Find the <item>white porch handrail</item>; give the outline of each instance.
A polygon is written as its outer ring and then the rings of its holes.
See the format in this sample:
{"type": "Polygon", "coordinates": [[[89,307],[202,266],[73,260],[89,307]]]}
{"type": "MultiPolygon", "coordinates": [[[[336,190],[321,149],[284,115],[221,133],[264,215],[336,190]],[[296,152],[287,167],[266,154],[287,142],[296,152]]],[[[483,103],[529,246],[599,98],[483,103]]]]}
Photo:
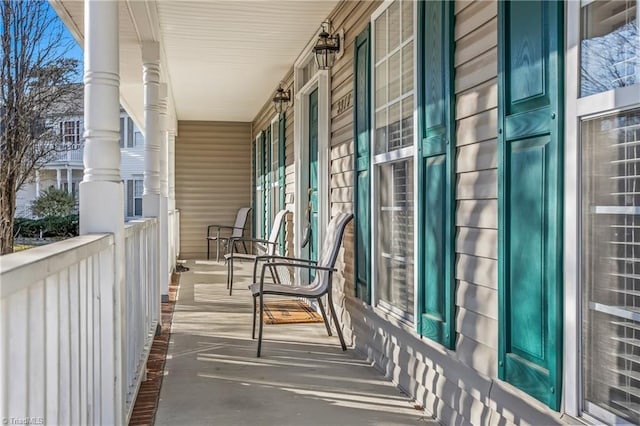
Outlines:
{"type": "Polygon", "coordinates": [[[146,363],[161,316],[158,253],[158,221],[154,218],[129,223],[125,228],[126,288],[120,297],[115,288],[115,245],[113,234],[87,235],[0,257],[0,419],[31,419],[31,423],[54,424],[118,424],[123,419],[129,420],[140,384],[145,379],[146,363]],[[116,342],[122,342],[121,352],[116,351],[116,342]],[[123,327],[115,327],[119,314],[123,327]],[[123,401],[115,401],[120,393],[123,401]]]}

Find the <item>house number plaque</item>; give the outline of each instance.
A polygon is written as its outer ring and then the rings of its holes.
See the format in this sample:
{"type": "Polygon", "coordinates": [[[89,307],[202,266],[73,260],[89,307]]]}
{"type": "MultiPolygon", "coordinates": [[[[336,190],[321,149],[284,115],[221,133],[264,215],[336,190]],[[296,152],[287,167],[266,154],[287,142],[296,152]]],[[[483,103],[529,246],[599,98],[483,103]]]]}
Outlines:
{"type": "Polygon", "coordinates": [[[337,114],[340,114],[344,112],[349,108],[352,106],[352,95],[353,94],[349,93],[348,94],[344,96],[337,101],[337,114]]]}

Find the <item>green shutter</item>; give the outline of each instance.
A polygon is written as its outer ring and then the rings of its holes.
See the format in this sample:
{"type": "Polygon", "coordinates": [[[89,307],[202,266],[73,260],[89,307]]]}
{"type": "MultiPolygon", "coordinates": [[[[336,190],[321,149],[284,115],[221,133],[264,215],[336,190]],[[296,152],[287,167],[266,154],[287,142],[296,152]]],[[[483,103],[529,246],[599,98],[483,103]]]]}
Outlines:
{"type": "MultiPolygon", "coordinates": [[[[286,116],[283,112],[279,118],[279,144],[278,165],[279,199],[280,203],[279,208],[281,210],[285,208],[285,169],[286,165],[285,160],[286,150],[285,152],[286,126],[286,116]]],[[[285,230],[281,230],[279,240],[280,251],[283,256],[285,253],[285,230]]]]}
{"type": "Polygon", "coordinates": [[[264,238],[265,232],[265,210],[266,188],[266,179],[265,156],[266,132],[262,131],[259,145],[260,153],[261,153],[260,158],[261,160],[258,166],[260,174],[260,183],[262,190],[261,196],[257,201],[257,208],[260,209],[260,213],[261,223],[257,224],[258,228],[258,238],[264,238]]]}
{"type": "Polygon", "coordinates": [[[419,3],[418,15],[419,29],[418,65],[420,74],[418,93],[421,144],[418,148],[420,161],[418,165],[419,183],[419,237],[418,259],[421,259],[419,271],[419,305],[420,313],[417,324],[419,333],[450,348],[455,348],[454,252],[455,224],[454,218],[455,204],[455,137],[453,80],[454,76],[453,59],[453,1],[428,1],[419,3]]]}
{"type": "Polygon", "coordinates": [[[356,37],[354,69],[354,95],[355,103],[354,110],[355,136],[354,163],[354,211],[356,212],[354,220],[355,238],[355,288],[356,296],[367,303],[371,302],[370,279],[370,243],[370,171],[369,167],[370,143],[370,25],[363,32],[356,37]]]}
{"type": "Polygon", "coordinates": [[[562,327],[562,176],[561,164],[563,103],[563,58],[562,2],[542,1],[499,2],[499,133],[498,138],[499,164],[499,377],[528,393],[557,411],[560,407],[561,395],[562,327]]]}

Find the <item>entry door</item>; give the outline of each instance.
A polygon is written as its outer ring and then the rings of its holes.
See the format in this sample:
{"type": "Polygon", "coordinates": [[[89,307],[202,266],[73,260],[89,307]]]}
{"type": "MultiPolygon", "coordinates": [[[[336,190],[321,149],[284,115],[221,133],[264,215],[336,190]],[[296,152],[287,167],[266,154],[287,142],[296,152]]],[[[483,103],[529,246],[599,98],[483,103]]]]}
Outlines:
{"type": "MultiPolygon", "coordinates": [[[[308,246],[309,252],[309,259],[314,260],[318,260],[318,210],[319,206],[318,197],[318,91],[316,88],[309,96],[309,121],[309,143],[308,174],[309,178],[308,187],[308,217],[310,229],[310,234],[308,246]]],[[[314,277],[314,273],[310,273],[310,280],[314,277]]]]}

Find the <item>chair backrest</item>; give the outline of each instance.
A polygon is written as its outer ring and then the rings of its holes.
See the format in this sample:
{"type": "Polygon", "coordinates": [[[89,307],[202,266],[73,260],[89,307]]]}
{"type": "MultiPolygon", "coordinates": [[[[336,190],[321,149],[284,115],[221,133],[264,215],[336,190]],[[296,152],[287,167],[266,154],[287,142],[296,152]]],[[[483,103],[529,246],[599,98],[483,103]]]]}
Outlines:
{"type": "Polygon", "coordinates": [[[289,211],[285,209],[279,211],[276,215],[274,219],[272,227],[268,240],[269,242],[275,244],[269,244],[267,248],[267,255],[274,255],[277,247],[278,238],[286,215],[289,211]]]}
{"type": "MultiPolygon", "coordinates": [[[[347,225],[353,218],[353,214],[349,213],[339,213],[331,220],[327,228],[323,244],[319,256],[318,265],[323,267],[334,268],[341,245],[345,229],[347,225]]],[[[330,286],[329,272],[325,271],[317,271],[314,280],[310,285],[315,286],[321,291],[325,291],[330,286]]]]}
{"type": "Polygon", "coordinates": [[[232,237],[242,237],[243,235],[249,213],[251,209],[250,207],[245,207],[239,209],[237,213],[236,218],[234,225],[234,229],[232,231],[232,237]]]}

